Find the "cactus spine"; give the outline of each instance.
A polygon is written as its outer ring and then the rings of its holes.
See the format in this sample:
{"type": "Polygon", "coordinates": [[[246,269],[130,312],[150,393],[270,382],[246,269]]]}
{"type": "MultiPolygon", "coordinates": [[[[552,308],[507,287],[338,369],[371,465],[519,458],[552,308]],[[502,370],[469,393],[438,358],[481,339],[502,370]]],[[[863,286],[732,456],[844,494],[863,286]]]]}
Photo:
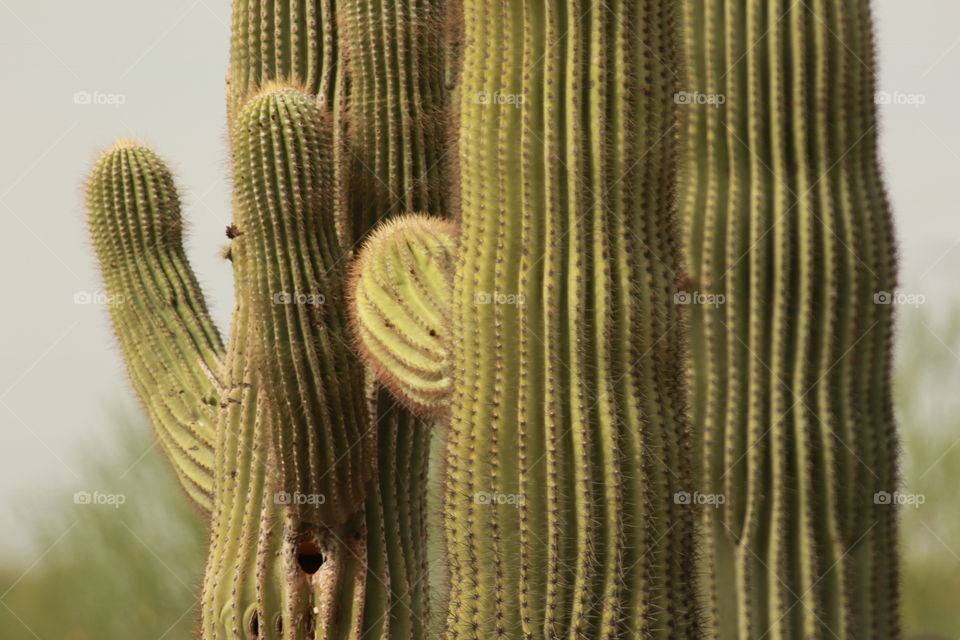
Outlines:
{"type": "Polygon", "coordinates": [[[687,1],[685,35],[691,93],[707,97],[686,107],[688,140],[685,183],[686,248],[693,286],[725,298],[724,305],[692,307],[694,423],[703,446],[704,492],[726,496],[722,508],[704,510],[705,560],[713,600],[707,608],[711,638],[899,638],[895,514],[891,506],[874,504],[874,492],[896,490],[896,439],[890,392],[891,307],[874,304],[874,294],[894,289],[895,259],[891,221],[877,162],[873,40],[868,0],[805,2],[687,1]]]}

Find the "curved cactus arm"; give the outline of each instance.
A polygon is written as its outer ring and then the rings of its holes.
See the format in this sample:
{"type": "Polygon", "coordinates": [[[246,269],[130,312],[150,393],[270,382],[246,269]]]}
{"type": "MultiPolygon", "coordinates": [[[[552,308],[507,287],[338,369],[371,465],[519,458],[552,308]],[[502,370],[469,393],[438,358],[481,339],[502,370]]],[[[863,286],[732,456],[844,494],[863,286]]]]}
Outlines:
{"type": "Polygon", "coordinates": [[[355,262],[350,286],[351,314],[355,335],[365,362],[380,382],[386,386],[409,408],[422,417],[437,418],[445,414],[452,385],[449,354],[451,287],[455,263],[456,239],[453,225],[441,219],[419,215],[406,215],[384,224],[370,236],[355,262]]]}
{"type": "Polygon", "coordinates": [[[211,509],[214,430],[220,385],[218,377],[223,351],[222,341],[209,315],[204,298],[183,250],[180,204],[171,172],[151,150],[133,141],[121,141],[99,158],[87,183],[88,225],[110,303],[110,314],[134,388],[148,412],[162,446],[188,495],[206,512],[211,509]]]}
{"type": "Polygon", "coordinates": [[[375,465],[373,432],[367,420],[362,369],[349,344],[345,295],[346,265],[339,247],[333,203],[333,174],[330,159],[331,133],[312,96],[293,89],[270,86],[243,105],[233,126],[236,237],[233,241],[233,261],[250,261],[249,278],[237,283],[238,302],[251,313],[250,329],[256,337],[251,355],[255,363],[255,383],[266,401],[272,424],[271,443],[284,491],[307,496],[296,507],[305,522],[326,526],[341,524],[361,509],[375,465]]]}

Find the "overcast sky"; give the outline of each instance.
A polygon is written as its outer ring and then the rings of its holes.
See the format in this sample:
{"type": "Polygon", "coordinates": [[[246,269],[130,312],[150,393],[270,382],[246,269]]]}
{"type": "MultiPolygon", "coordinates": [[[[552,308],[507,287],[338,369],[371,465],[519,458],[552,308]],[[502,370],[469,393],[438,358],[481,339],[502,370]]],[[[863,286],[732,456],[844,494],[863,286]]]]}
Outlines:
{"type": "MultiPolygon", "coordinates": [[[[176,172],[189,224],[188,250],[221,328],[227,326],[232,294],[229,267],[218,258],[229,218],[223,90],[229,35],[228,0],[166,0],[159,2],[120,0],[0,0],[0,301],[0,555],[26,549],[25,531],[18,517],[34,492],[53,487],[82,488],[79,469],[86,452],[100,449],[110,455],[109,437],[118,410],[138,414],[103,307],[75,302],[101,289],[86,237],[82,206],[82,180],[97,152],[118,137],[136,137],[153,144],[176,172]]],[[[960,120],[956,116],[960,95],[960,4],[953,0],[876,0],[880,48],[880,88],[904,103],[882,106],[882,153],[900,237],[902,290],[927,296],[926,309],[938,315],[960,307],[960,205],[960,120]]]]}

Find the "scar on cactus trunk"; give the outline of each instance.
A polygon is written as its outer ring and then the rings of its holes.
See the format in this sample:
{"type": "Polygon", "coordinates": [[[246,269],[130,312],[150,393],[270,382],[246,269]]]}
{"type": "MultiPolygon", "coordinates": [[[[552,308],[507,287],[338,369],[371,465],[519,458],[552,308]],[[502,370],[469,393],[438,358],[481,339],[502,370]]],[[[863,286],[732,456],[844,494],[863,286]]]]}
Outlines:
{"type": "Polygon", "coordinates": [[[672,31],[680,25],[679,2],[615,2],[592,8],[581,2],[512,3],[464,1],[465,39],[460,86],[459,162],[461,185],[457,254],[452,268],[445,266],[450,232],[411,218],[391,226],[370,241],[353,282],[354,322],[370,365],[411,406],[429,410],[449,396],[444,505],[451,584],[445,636],[449,638],[695,638],[698,632],[694,547],[695,511],[674,496],[693,487],[690,432],[685,416],[682,309],[674,304],[682,248],[674,213],[676,149],[672,102],[677,51],[672,31]],[[421,301],[451,299],[451,307],[428,318],[421,301]],[[427,282],[450,282],[449,293],[425,293],[427,282]],[[448,333],[437,340],[430,332],[446,328],[448,333]]]}
{"type": "Polygon", "coordinates": [[[688,0],[685,29],[689,95],[707,98],[684,100],[687,147],[684,177],[685,244],[692,282],[722,305],[691,305],[693,421],[702,445],[703,493],[726,496],[724,505],[704,511],[704,572],[708,577],[707,632],[715,638],[899,638],[896,521],[895,509],[874,498],[897,487],[897,443],[890,391],[892,306],[874,303],[878,292],[894,291],[896,270],[891,218],[878,166],[874,82],[874,50],[869,0],[742,2],[730,0],[688,0]]]}

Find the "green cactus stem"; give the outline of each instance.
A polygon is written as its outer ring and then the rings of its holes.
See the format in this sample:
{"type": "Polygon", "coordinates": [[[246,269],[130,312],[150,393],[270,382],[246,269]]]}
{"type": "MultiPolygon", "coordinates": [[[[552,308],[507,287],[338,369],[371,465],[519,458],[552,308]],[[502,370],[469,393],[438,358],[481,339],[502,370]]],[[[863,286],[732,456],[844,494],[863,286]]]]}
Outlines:
{"type": "Polygon", "coordinates": [[[213,458],[218,400],[223,384],[219,376],[224,349],[218,333],[209,316],[202,293],[183,251],[180,204],[170,171],[154,153],[133,141],[121,141],[99,159],[87,183],[88,222],[98,261],[104,266],[103,273],[110,304],[110,313],[134,387],[153,423],[159,440],[187,493],[204,511],[210,512],[213,492],[213,458]]]}
{"type": "Polygon", "coordinates": [[[254,333],[251,354],[255,385],[270,417],[272,453],[276,458],[282,491],[306,497],[303,503],[293,500],[302,520],[318,525],[339,526],[361,508],[374,467],[374,449],[362,396],[363,378],[359,363],[350,352],[344,293],[346,270],[336,235],[330,127],[324,121],[313,97],[303,92],[267,87],[243,106],[233,126],[233,158],[236,208],[234,224],[238,234],[232,242],[232,258],[238,270],[236,281],[238,309],[252,314],[247,330],[254,333]]]}
{"type": "MultiPolygon", "coordinates": [[[[461,223],[451,311],[452,394],[446,456],[444,510],[451,584],[446,630],[447,638],[692,638],[697,636],[694,542],[695,510],[674,498],[693,487],[690,434],[686,420],[681,309],[674,304],[681,250],[674,218],[675,125],[671,109],[677,53],[670,33],[680,22],[678,2],[607,3],[600,9],[577,2],[511,3],[469,1],[463,3],[465,32],[460,94],[461,223]]],[[[398,225],[394,245],[372,242],[362,264],[382,265],[397,261],[395,246],[407,238],[398,225]]],[[[404,313],[391,321],[390,333],[408,328],[413,334],[390,338],[390,354],[413,342],[424,327],[404,313]]],[[[353,322],[370,327],[379,316],[360,306],[353,322]]],[[[400,375],[392,364],[384,367],[381,353],[375,368],[387,377],[400,375]]],[[[403,376],[398,386],[418,385],[421,372],[403,376]]],[[[364,296],[370,281],[354,280],[354,297],[364,296]]]]}
{"type": "Polygon", "coordinates": [[[708,631],[715,638],[899,638],[896,511],[873,496],[897,488],[897,443],[890,391],[892,308],[875,302],[876,294],[894,289],[896,266],[891,218],[877,161],[873,34],[868,0],[794,2],[778,1],[689,0],[686,4],[685,42],[689,57],[689,85],[677,99],[686,113],[687,152],[684,191],[686,246],[692,286],[718,304],[692,305],[693,417],[702,446],[703,492],[726,497],[720,508],[704,510],[704,572],[709,580],[708,631]]]}
{"type": "Polygon", "coordinates": [[[449,353],[451,289],[456,249],[455,227],[448,222],[434,217],[407,215],[384,224],[369,237],[353,268],[354,274],[350,287],[355,333],[366,362],[375,368],[377,378],[418,415],[439,418],[444,415],[448,406],[452,383],[449,353]]]}

